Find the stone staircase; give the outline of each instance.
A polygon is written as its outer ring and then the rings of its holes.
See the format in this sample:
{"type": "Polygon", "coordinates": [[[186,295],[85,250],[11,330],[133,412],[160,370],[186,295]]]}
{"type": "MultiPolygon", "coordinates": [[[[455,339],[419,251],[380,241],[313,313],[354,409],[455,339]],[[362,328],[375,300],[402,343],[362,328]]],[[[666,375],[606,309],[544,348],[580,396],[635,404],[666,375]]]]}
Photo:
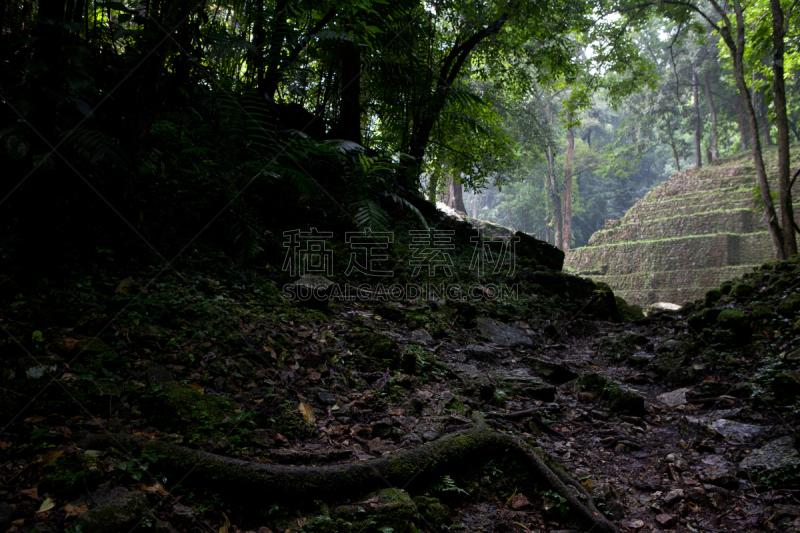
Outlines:
{"type": "MultiPolygon", "coordinates": [[[[755,171],[750,154],[742,154],[721,160],[700,169],[689,169],[673,174],[667,181],[656,187],[635,204],[621,220],[606,220],[606,228],[593,234],[588,246],[571,250],[566,255],[565,268],[609,284],[616,294],[637,305],[647,305],[657,302],[681,303],[703,297],[705,292],[725,281],[736,277],[773,258],[771,245],[763,215],[754,198],[756,184],[755,171]]],[[[777,194],[775,149],[765,153],[765,163],[772,180],[772,191],[777,194]]],[[[795,199],[800,199],[800,183],[796,183],[792,193],[795,199]]],[[[799,202],[795,206],[796,216],[800,215],[799,202]]],[[[800,164],[800,159],[794,159],[793,168],[800,164]]]]}

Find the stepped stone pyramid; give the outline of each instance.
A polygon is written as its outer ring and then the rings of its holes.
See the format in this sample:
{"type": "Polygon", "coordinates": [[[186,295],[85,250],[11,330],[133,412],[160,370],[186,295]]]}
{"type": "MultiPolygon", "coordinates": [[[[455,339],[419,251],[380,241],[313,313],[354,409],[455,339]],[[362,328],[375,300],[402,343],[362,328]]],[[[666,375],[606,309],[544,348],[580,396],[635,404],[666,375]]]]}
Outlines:
{"type": "MultiPolygon", "coordinates": [[[[761,208],[757,207],[753,191],[757,184],[751,155],[741,155],[719,160],[706,167],[678,172],[652,190],[632,207],[621,220],[607,220],[605,229],[592,234],[588,246],[568,251],[564,266],[594,280],[608,283],[615,293],[629,302],[644,306],[657,302],[683,303],[703,297],[706,291],[725,281],[736,277],[773,258],[772,248],[761,208]]],[[[773,192],[777,196],[776,154],[774,149],[765,153],[764,157],[773,192]]],[[[800,199],[800,179],[793,189],[793,199],[800,199]]],[[[795,203],[796,218],[800,218],[800,204],[795,203]]],[[[793,158],[792,170],[797,169],[798,161],[793,158]]]]}

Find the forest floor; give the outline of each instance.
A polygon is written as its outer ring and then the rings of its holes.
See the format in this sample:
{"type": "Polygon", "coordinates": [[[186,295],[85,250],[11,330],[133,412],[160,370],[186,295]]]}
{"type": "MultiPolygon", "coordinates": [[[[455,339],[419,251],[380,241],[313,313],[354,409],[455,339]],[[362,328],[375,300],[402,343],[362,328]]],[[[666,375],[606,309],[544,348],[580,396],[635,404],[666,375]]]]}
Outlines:
{"type": "MultiPolygon", "coordinates": [[[[163,443],[239,459],[247,464],[323,466],[352,465],[394,457],[456,438],[483,418],[489,429],[535,447],[548,464],[569,471],[621,531],[800,531],[799,456],[793,440],[794,412],[789,408],[800,388],[794,368],[794,323],[778,317],[786,290],[800,278],[795,262],[770,266],[748,281],[757,293],[744,304],[720,293],[681,312],[658,311],[634,320],[611,322],[586,312],[593,299],[565,314],[558,298],[526,294],[540,306],[521,318],[489,301],[476,306],[455,301],[337,302],[317,308],[283,300],[272,282],[201,274],[147,286],[148,271],[121,280],[112,276],[87,293],[122,303],[138,290],[144,294],[140,314],[111,328],[103,341],[88,334],[104,317],[86,311],[72,328],[47,325],[57,294],[6,309],[2,324],[13,337],[3,344],[3,430],[0,439],[0,530],[15,532],[211,531],[216,532],[383,531],[587,531],[566,499],[510,453],[492,453],[445,464],[419,463],[399,487],[377,476],[359,491],[332,483],[324,494],[289,485],[285,494],[227,485],[217,471],[189,463],[134,442],[163,443]],[[752,329],[754,337],[776,348],[776,356],[761,354],[740,336],[752,329]],[[764,324],[733,327],[727,309],[738,309],[764,324]],[[758,387],[768,370],[771,397],[758,387]]],[[[79,289],[62,287],[61,297],[79,289]]]]}

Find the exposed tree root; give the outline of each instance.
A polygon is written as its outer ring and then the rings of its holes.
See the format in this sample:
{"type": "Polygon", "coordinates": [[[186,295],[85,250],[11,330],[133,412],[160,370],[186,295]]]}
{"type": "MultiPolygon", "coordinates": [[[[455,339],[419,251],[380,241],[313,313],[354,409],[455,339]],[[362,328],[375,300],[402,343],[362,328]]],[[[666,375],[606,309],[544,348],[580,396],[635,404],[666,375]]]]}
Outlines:
{"type": "Polygon", "coordinates": [[[96,449],[114,446],[137,452],[145,450],[167,457],[157,463],[163,470],[209,483],[217,490],[231,495],[242,501],[250,500],[262,503],[267,499],[301,501],[334,496],[338,499],[392,486],[403,488],[410,483],[430,483],[447,473],[464,466],[478,464],[498,455],[512,456],[528,468],[535,479],[544,479],[549,486],[565,499],[580,521],[598,533],[617,533],[617,528],[599,512],[588,492],[565,472],[550,468],[531,447],[518,438],[491,431],[479,416],[476,428],[450,434],[428,444],[361,462],[319,466],[294,466],[249,462],[132,435],[108,434],[90,434],[83,442],[84,447],[96,449]]]}

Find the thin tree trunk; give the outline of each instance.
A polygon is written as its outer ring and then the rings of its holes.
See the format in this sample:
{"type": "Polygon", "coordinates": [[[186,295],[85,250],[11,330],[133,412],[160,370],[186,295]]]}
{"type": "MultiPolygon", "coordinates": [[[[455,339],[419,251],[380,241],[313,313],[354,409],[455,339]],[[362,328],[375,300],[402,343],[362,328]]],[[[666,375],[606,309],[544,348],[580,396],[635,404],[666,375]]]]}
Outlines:
{"type": "Polygon", "coordinates": [[[479,198],[478,200],[478,195],[477,193],[473,195],[472,210],[472,217],[473,219],[477,219],[478,207],[479,198]]]}
{"type": "Polygon", "coordinates": [[[692,66],[693,104],[695,127],[694,135],[695,157],[695,168],[702,168],[702,154],[701,150],[702,130],[699,109],[699,103],[698,80],[695,68],[692,66]]]}
{"type": "Polygon", "coordinates": [[[570,249],[572,212],[571,214],[572,179],[574,148],[574,135],[572,129],[567,129],[567,148],[565,170],[565,187],[564,210],[564,223],[562,239],[562,250],[567,251],[570,249]]]}
{"type": "Polygon", "coordinates": [[[451,179],[449,184],[450,200],[450,206],[457,212],[466,216],[467,212],[463,200],[463,187],[461,183],[454,179],[451,179]]]}
{"type": "Polygon", "coordinates": [[[554,233],[554,242],[556,246],[560,245],[563,233],[563,226],[562,203],[558,190],[555,174],[554,163],[552,151],[552,147],[547,146],[546,159],[548,167],[548,180],[549,190],[553,207],[554,233]]]}
{"type": "Polygon", "coordinates": [[[544,229],[545,240],[548,244],[551,243],[550,234],[550,226],[551,216],[548,215],[545,219],[545,231],[544,229]]]}
{"type": "Polygon", "coordinates": [[[784,12],[779,0],[770,0],[773,28],[773,45],[774,103],[777,132],[778,160],[779,195],[779,206],[783,236],[784,253],[786,258],[797,253],[797,245],[795,237],[795,226],[791,191],[790,186],[790,156],[788,118],[784,74],[784,37],[786,32],[784,22],[784,12]]]}
{"type": "Polygon", "coordinates": [[[671,124],[670,118],[670,114],[668,112],[666,116],[668,134],[669,136],[670,144],[676,164],[676,168],[679,173],[681,171],[678,153],[676,145],[674,138],[674,133],[671,124]]]}
{"type": "Polygon", "coordinates": [[[707,70],[704,74],[704,81],[707,103],[711,120],[711,132],[710,147],[711,157],[710,161],[719,159],[719,157],[717,123],[717,118],[715,106],[711,89],[710,77],[707,70]]]}
{"type": "Polygon", "coordinates": [[[733,57],[734,69],[734,76],[750,130],[752,142],[751,147],[758,184],[768,230],[771,240],[774,255],[776,259],[786,259],[783,247],[781,226],[780,227],[772,198],[766,171],[764,164],[759,133],[759,127],[751,95],[746,83],[744,70],[745,25],[740,0],[734,0],[734,9],[736,16],[736,38],[735,42],[728,30],[722,35],[733,57]]]}

